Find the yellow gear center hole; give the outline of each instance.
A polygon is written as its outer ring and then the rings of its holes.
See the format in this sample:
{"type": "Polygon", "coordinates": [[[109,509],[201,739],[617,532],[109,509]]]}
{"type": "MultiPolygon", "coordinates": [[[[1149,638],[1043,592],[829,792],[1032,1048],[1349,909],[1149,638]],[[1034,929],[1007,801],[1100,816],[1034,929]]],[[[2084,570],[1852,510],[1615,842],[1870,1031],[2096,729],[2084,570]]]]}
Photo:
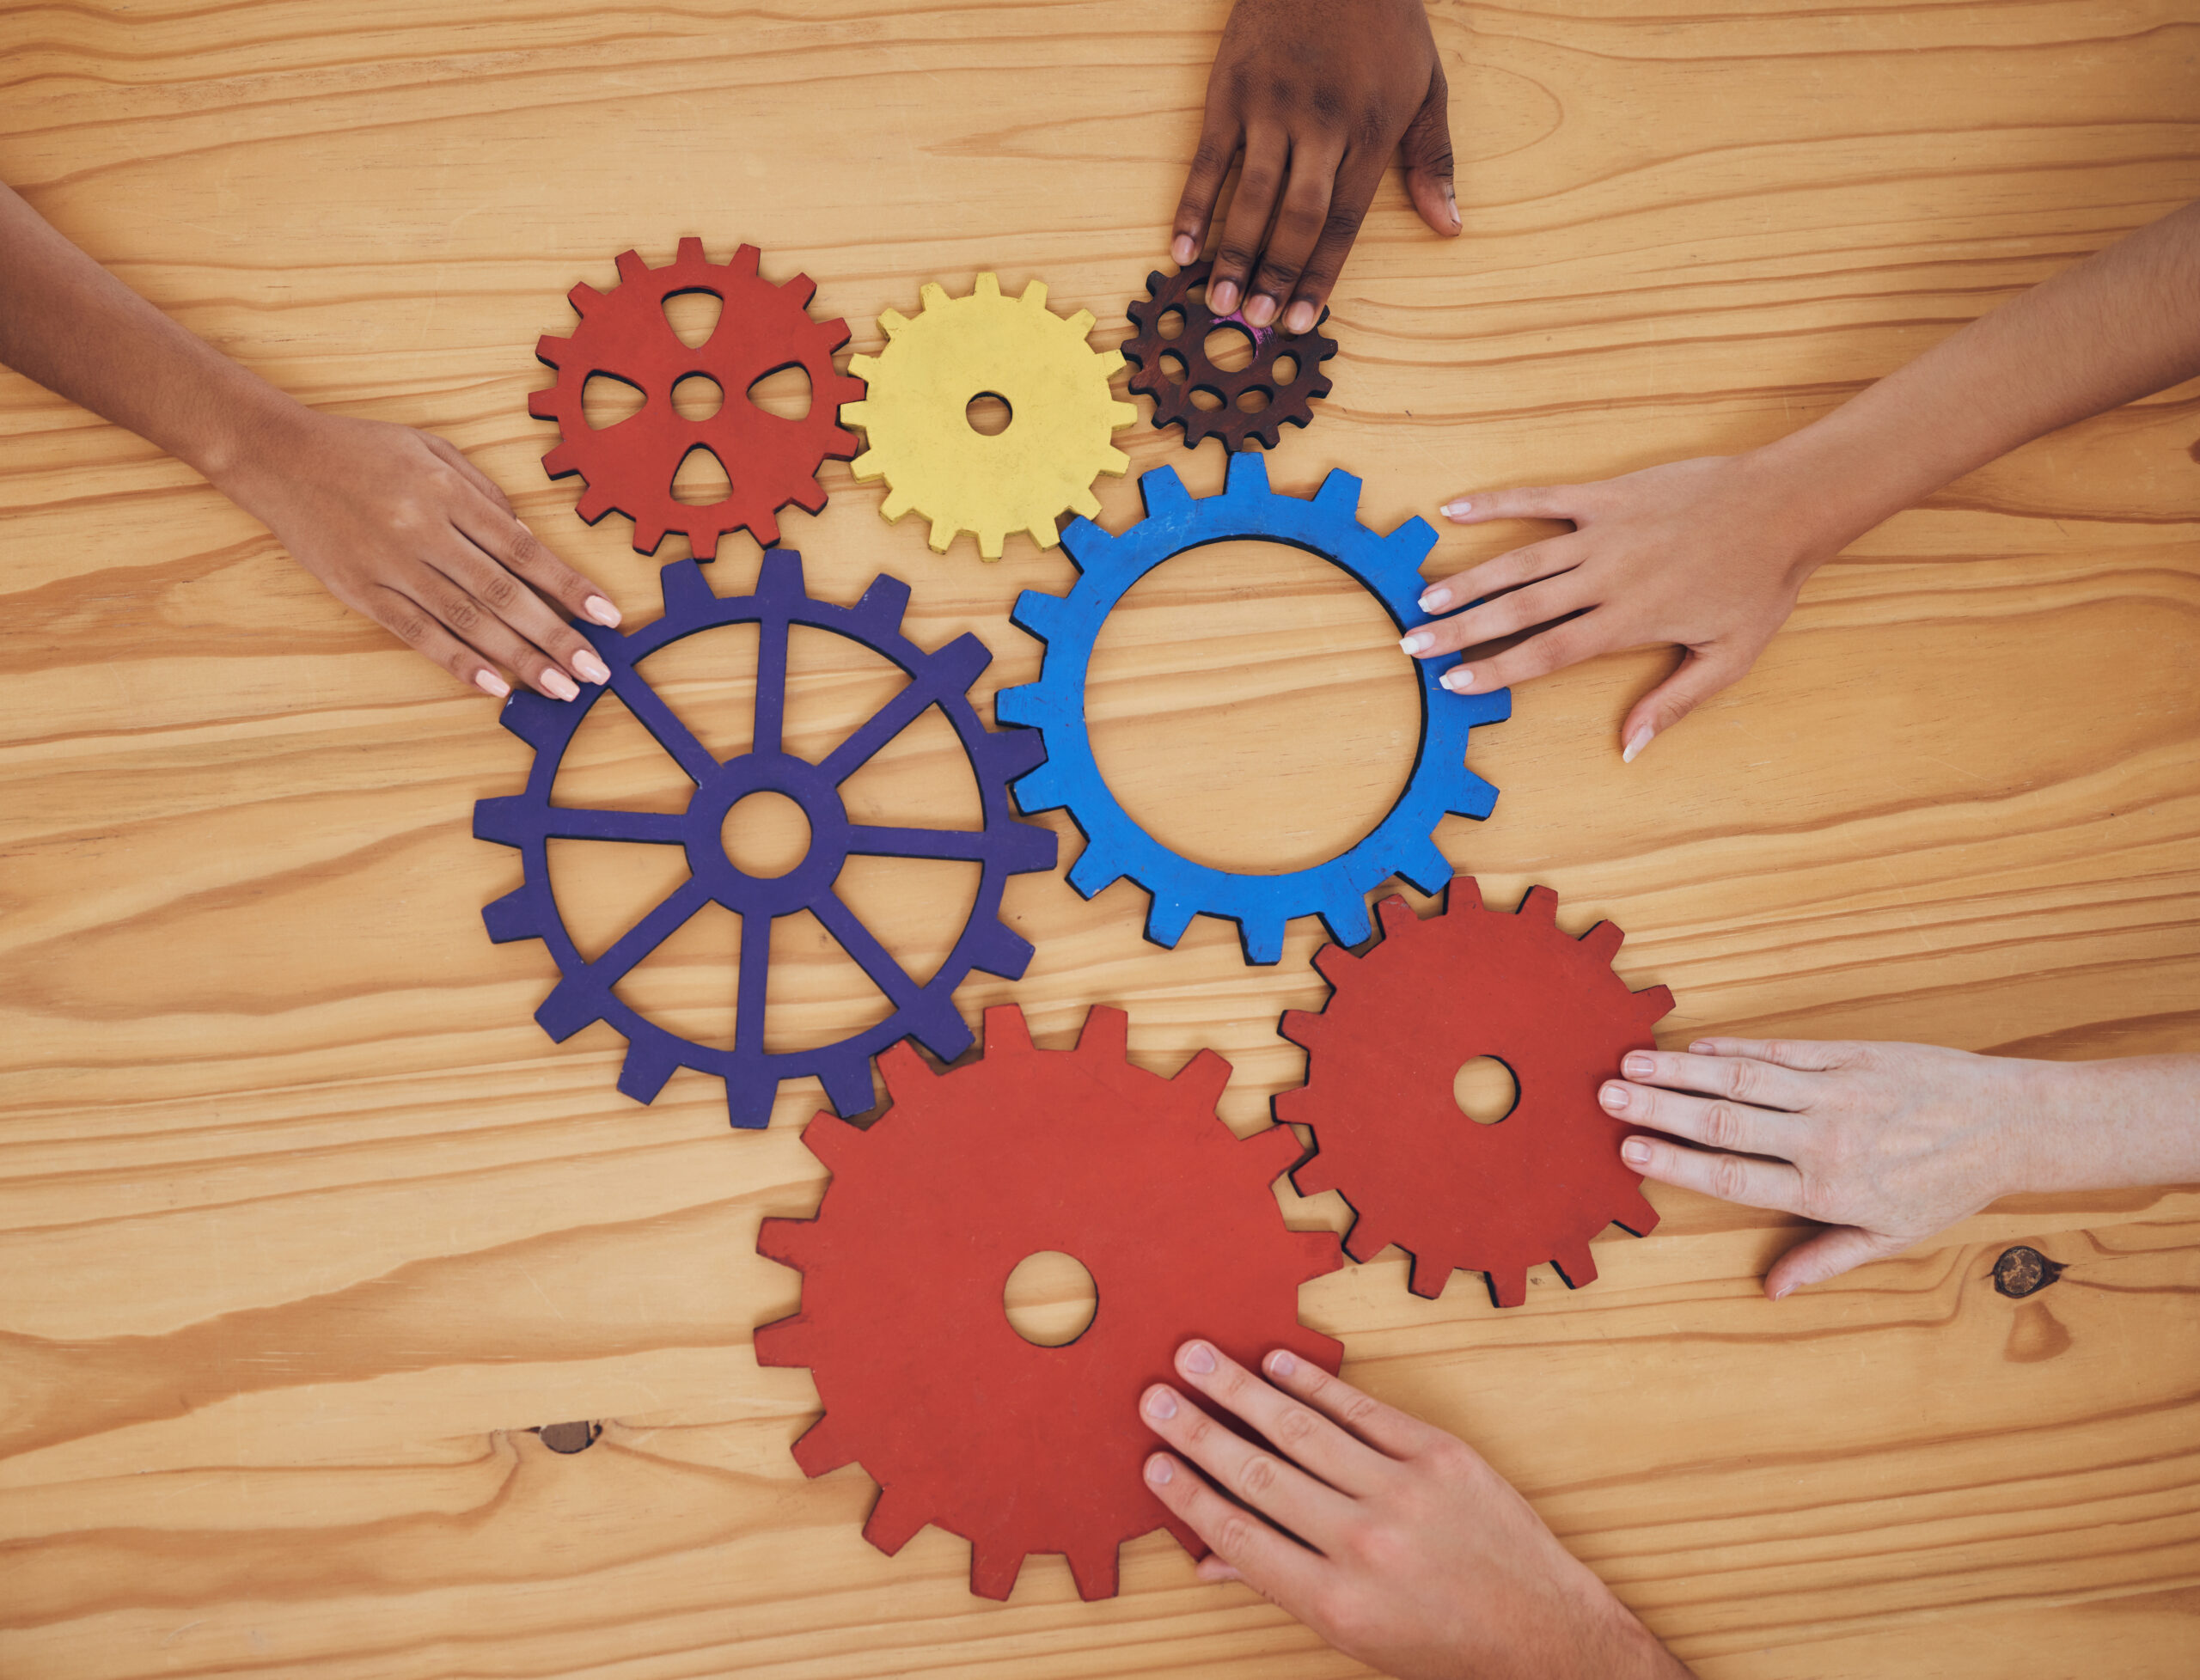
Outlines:
{"type": "Polygon", "coordinates": [[[1073,1342],[1091,1323],[1097,1310],[1097,1287],[1090,1272],[1075,1258],[1061,1251],[1044,1250],[1028,1255],[1011,1271],[1003,1291],[1003,1307],[1011,1327],[1027,1342],[1047,1348],[1073,1342]]]}
{"type": "Polygon", "coordinates": [[[985,390],[972,397],[966,406],[966,421],[974,431],[984,436],[998,436],[1005,431],[1013,418],[1012,408],[1006,400],[995,393],[985,390]]]}
{"type": "Polygon", "coordinates": [[[1458,1108],[1468,1119],[1482,1125],[1494,1124],[1506,1118],[1518,1104],[1519,1092],[1517,1079],[1508,1066],[1499,1059],[1487,1055],[1473,1058],[1462,1065],[1455,1075],[1451,1091],[1458,1108]]]}
{"type": "Polygon", "coordinates": [[[1417,676],[1383,604],[1340,567],[1290,545],[1250,539],[1202,546],[1165,562],[1129,590],[1099,632],[1085,695],[1092,748],[1102,778],[1130,816],[1160,844],[1195,862],[1236,873],[1282,873],[1323,863],[1349,849],[1381,822],[1404,789],[1418,749],[1421,717],[1417,676]]]}
{"type": "Polygon", "coordinates": [[[811,845],[810,825],[800,805],[787,796],[767,790],[758,790],[735,802],[723,820],[721,842],[735,868],[755,879],[779,878],[801,864],[811,845]]]}

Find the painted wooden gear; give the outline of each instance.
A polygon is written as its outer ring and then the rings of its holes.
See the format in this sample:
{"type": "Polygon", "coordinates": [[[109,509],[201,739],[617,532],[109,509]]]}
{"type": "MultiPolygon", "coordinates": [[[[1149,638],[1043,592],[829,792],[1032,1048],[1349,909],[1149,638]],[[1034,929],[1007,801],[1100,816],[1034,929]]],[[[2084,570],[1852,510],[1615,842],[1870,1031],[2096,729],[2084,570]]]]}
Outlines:
{"type": "Polygon", "coordinates": [[[1399,897],[1382,901],[1383,940],[1362,956],[1331,944],[1313,959],[1334,992],[1323,1012],[1286,1011],[1280,1030],[1309,1052],[1307,1083],[1274,1099],[1276,1119],[1312,1127],[1317,1152],[1292,1175],[1302,1195],[1337,1189],[1357,1213],[1344,1246],[1360,1262],[1394,1243],[1413,1256],[1409,1288],[1433,1299],[1456,1269],[1482,1271],[1498,1307],[1521,1304],[1529,1268],[1549,1260],[1571,1288],[1595,1279],[1588,1240],[1612,1222],[1641,1237],[1659,1219],[1618,1151],[1635,1131],[1604,1110],[1597,1093],[1629,1050],[1654,1048],[1652,1027],[1675,1006],[1665,986],[1632,993],[1610,965],[1624,936],[1608,920],[1574,939],[1555,924],[1555,894],[1536,886],[1512,915],[1486,911],[1471,877],[1451,883],[1446,913],[1423,920],[1399,897]],[[1460,1114],[1452,1089],[1460,1066],[1483,1054],[1505,1063],[1519,1086],[1516,1107],[1495,1124],[1477,1124],[1460,1114]]]}
{"type": "Polygon", "coordinates": [[[576,510],[591,526],[615,509],[633,520],[632,547],[653,554],[669,531],[685,534],[696,559],[713,559],[721,537],[745,527],[767,548],[780,541],[776,513],[790,503],[816,514],[828,499],[816,474],[823,461],[851,459],[858,441],[837,420],[840,404],[864,394],[861,382],[836,371],[833,353],[850,338],[844,321],[816,321],[806,312],[816,285],[804,274],[777,285],[760,278],[758,247],[743,244],[726,265],[710,264],[700,239],[687,237],[670,266],[651,270],[632,249],[616,259],[622,283],[608,294],[578,284],[568,296],[581,320],[572,337],[542,336],[535,354],[559,375],[553,386],[529,395],[529,414],[558,424],[561,440],[542,460],[553,480],[579,473],[586,483],[576,510]],[[713,504],[691,506],[673,496],[673,484],[682,461],[698,447],[713,453],[730,479],[730,495],[713,504]],[[800,420],[771,414],[749,399],[750,386],[770,374],[798,366],[810,382],[811,405],[800,420]],[[620,380],[644,394],[642,407],[613,425],[591,430],[584,415],[583,390],[596,374],[620,380]],[[722,312],[706,343],[691,349],[673,332],[663,309],[669,296],[698,291],[721,298],[722,312]],[[724,395],[720,407],[706,420],[683,419],[672,405],[673,387],[697,374],[714,379],[724,395]]]}
{"type": "Polygon", "coordinates": [[[1082,1598],[1114,1595],[1120,1543],[1165,1525],[1196,1556],[1206,1549],[1144,1486],[1140,1467],[1152,1444],[1136,1412],[1145,1386],[1170,1378],[1174,1348],[1200,1335],[1249,1365],[1278,1346],[1335,1371],[1341,1344],[1298,1323],[1299,1286],[1342,1263],[1331,1236],[1286,1229],[1270,1185],[1302,1152],[1289,1128],[1276,1127],[1239,1142],[1214,1115],[1231,1066],[1205,1050],[1169,1079],[1128,1063],[1124,1013],[1093,1007],[1073,1050],[1036,1049],[1018,1008],[986,1010],[984,1058],[938,1075],[906,1043],[878,1059],[894,1106],[863,1131],[820,1114],[804,1139],[833,1176],[814,1219],[765,1219],[759,1251],[803,1273],[801,1311],[754,1333],[758,1364],[811,1368],[825,1414],[793,1446],[798,1463],[812,1477],[858,1461],[881,1487],[864,1535],[890,1555],[929,1522],[971,1541],[973,1591],[1006,1598],[1029,1553],[1065,1553],[1082,1598]],[[1095,1280],[1097,1310],[1082,1335],[1059,1347],[1026,1342],[1005,1317],[1003,1288],[1021,1260],[1048,1249],[1072,1255],[1095,1280]]]}
{"type": "Polygon", "coordinates": [[[1311,400],[1328,395],[1332,383],[1321,364],[1337,354],[1339,344],[1318,331],[1329,316],[1326,307],[1313,328],[1303,334],[1286,334],[1278,322],[1256,328],[1238,311],[1218,316],[1207,305],[1205,286],[1212,265],[1203,260],[1170,276],[1154,270],[1146,279],[1150,296],[1127,306],[1134,335],[1121,345],[1121,355],[1135,367],[1128,388],[1152,400],[1155,430],[1179,425],[1186,445],[1194,448],[1210,437],[1221,437],[1225,449],[1237,450],[1253,441],[1271,450],[1277,446],[1283,424],[1305,427],[1312,419],[1311,400]],[[1256,352],[1247,367],[1233,371],[1221,369],[1207,356],[1206,339],[1217,326],[1237,327],[1251,339],[1256,352]],[[1173,311],[1182,315],[1182,327],[1174,338],[1162,335],[1164,319],[1173,311]],[[1276,363],[1287,356],[1296,365],[1288,382],[1275,377],[1276,363]],[[1266,406],[1250,412],[1238,405],[1248,394],[1261,393],[1266,406]],[[1191,400],[1195,390],[1215,396],[1219,406],[1204,410],[1191,400]],[[1172,376],[1163,357],[1176,357],[1184,370],[1172,376]]]}
{"type": "Polygon", "coordinates": [[[1135,406],[1114,400],[1108,382],[1124,364],[1118,351],[1096,352],[1085,341],[1095,318],[1086,310],[1064,319],[1046,309],[1046,285],[1034,279],[1018,299],[1003,297],[995,274],[980,273],[972,295],[955,299],[936,283],[922,287],[923,310],[913,320],[889,309],[879,318],[888,342],[879,357],[852,357],[850,369],[869,382],[868,395],[841,408],[841,419],[863,428],[867,448],[852,463],[859,481],[884,477],[889,489],[880,510],[889,522],[913,510],[930,520],[930,548],[944,553],[959,531],[971,531],[985,559],[998,559],[1009,532],[1026,532],[1042,550],[1056,546],[1056,519],[1066,511],[1095,517],[1101,510],[1091,486],[1100,473],[1121,474],[1129,459],[1109,441],[1114,431],[1136,421],[1135,406]],[[968,422],[968,405],[985,394],[999,397],[1011,411],[1006,428],[994,435],[981,434],[968,422]]]}

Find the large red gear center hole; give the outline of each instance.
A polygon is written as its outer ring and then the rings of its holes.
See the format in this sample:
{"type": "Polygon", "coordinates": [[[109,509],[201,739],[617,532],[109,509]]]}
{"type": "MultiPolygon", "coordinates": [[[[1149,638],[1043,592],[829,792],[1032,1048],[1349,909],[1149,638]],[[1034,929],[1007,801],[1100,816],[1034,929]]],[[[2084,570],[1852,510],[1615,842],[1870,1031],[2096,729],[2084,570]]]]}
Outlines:
{"type": "Polygon", "coordinates": [[[1003,1289],[1003,1308],[1011,1329],[1028,1343],[1042,1347],[1061,1347],[1074,1341],[1090,1326],[1097,1310],[1097,1286],[1089,1271],[1077,1259],[1061,1251],[1044,1250],[1028,1255],[1012,1270],[1003,1289]]]}
{"type": "Polygon", "coordinates": [[[1323,863],[1353,846],[1385,816],[1404,789],[1419,747],[1421,717],[1418,680],[1383,604],[1339,567],[1291,546],[1250,539],[1202,546],[1167,561],[1128,591],[1098,634],[1085,697],[1097,767],[1126,811],[1156,840],[1193,861],[1237,873],[1282,873],[1323,863]]]}
{"type": "Polygon", "coordinates": [[[966,406],[965,418],[973,431],[985,436],[998,436],[1005,431],[1013,418],[1012,408],[1006,400],[997,394],[989,391],[980,393],[971,398],[966,406]]]}
{"type": "Polygon", "coordinates": [[[754,878],[772,879],[785,876],[800,864],[810,851],[812,837],[810,825],[800,805],[789,797],[767,789],[746,794],[729,809],[721,826],[722,844],[736,869],[754,878]]]}
{"type": "Polygon", "coordinates": [[[1453,1079],[1452,1097],[1462,1114],[1477,1124],[1493,1125],[1506,1118],[1519,1104],[1519,1090],[1517,1078],[1506,1064],[1495,1057],[1485,1055],[1471,1059],[1460,1066],[1453,1079]]]}

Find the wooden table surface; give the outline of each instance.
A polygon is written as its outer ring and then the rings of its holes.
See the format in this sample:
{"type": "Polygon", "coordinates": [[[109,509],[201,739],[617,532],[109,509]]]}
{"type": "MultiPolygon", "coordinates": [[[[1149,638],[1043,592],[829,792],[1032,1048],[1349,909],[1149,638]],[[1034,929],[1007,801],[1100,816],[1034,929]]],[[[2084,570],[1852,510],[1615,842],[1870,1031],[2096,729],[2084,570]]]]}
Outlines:
{"type": "MultiPolygon", "coordinates": [[[[807,1483],[787,1451],[816,1407],[807,1372],[755,1366],[749,1329],[791,1310],[798,1277],[753,1253],[759,1219],[812,1209],[824,1179],[798,1139],[816,1087],[789,1087],[767,1133],[729,1133],[720,1085],[684,1072],[646,1109],[613,1089],[623,1042],[601,1025],[556,1047],[529,1018],[554,974],[540,944],[490,944],[478,911],[520,880],[516,854],[470,837],[473,801],[519,788],[529,755],[474,696],[335,606],[248,516],[152,448],[10,376],[0,380],[0,1673],[54,1677],[1327,1676],[1362,1671],[1242,1587],[1201,1586],[1164,1536],[1127,1546],[1121,1597],[1082,1604],[1060,1560],[1033,1560],[1005,1608],[967,1595],[965,1543],[931,1529],[890,1561],[859,1537],[873,1487],[858,1469],[807,1483]],[[533,1429],[600,1421],[596,1445],[559,1456],[533,1429]]],[[[313,405],[430,426],[460,443],[639,621],[657,611],[656,566],[542,475],[534,346],[622,249],[754,241],[875,351],[878,312],[988,269],[1095,313],[1104,346],[1163,249],[1223,4],[184,4],[0,9],[0,177],[162,307],[313,405]]],[[[1677,993],[1665,1032],[1884,1036],[2070,1059],[2200,1048],[2200,387],[2186,387],[2037,443],[1884,526],[1822,572],[1752,675],[1623,767],[1616,725],[1669,655],[1612,657],[1523,689],[1470,759],[1504,793],[1488,822],[1446,822],[1440,843],[1494,903],[1549,883],[1568,928],[1616,919],[1625,977],[1677,993]]],[[[1271,457],[1280,487],[1349,467],[1379,528],[1476,486],[1585,479],[1773,438],[2071,260],[2200,193],[2200,16],[2190,0],[2038,0],[1698,14],[1589,0],[1542,11],[1439,0],[1466,237],[1434,240],[1388,181],[1335,298],[1335,394],[1271,457]]],[[[1629,1604],[1707,1677],[2172,1675],[2200,1671],[2200,1194],[2015,1198],[1894,1260],[1770,1306],[1756,1282],[1795,1223],[1659,1188],[1653,1238],[1608,1232],[1586,1291],[1537,1270],[1525,1308],[1498,1313],[1473,1277],[1414,1299],[1397,1251],[1306,1287],[1304,1318],[1345,1341],[1349,1376],[1472,1439],[1629,1604]],[[1994,1259],[2024,1241],[2069,1268],[2033,1299],[1995,1293],[1994,1259]]],[[[1098,749],[1129,804],[1173,844],[1231,867],[1286,867],[1325,855],[1384,809],[1411,762],[1415,704],[1380,611],[1309,556],[1240,544],[1172,564],[1109,625],[1091,693],[1098,749]]],[[[1246,968],[1229,926],[1201,920],[1173,955],[1141,940],[1145,898],[1126,883],[1084,903],[1054,874],[1014,880],[1005,913],[1039,951],[1022,981],[974,981],[962,1011],[1013,999],[1054,1045],[1098,1001],[1128,1008],[1134,1060],[1167,1072],[1207,1045],[1235,1064],[1221,1115],[1250,1133],[1304,1066],[1275,1018],[1324,996],[1301,922],[1277,968],[1246,968]]],[[[1016,590],[1069,584],[1060,552],[935,555],[836,464],[824,513],[785,519],[816,592],[846,601],[882,569],[909,582],[921,642],[975,631],[997,656],[975,693],[1033,678],[1041,649],[1005,621],[1016,590]]],[[[881,1007],[809,923],[774,930],[773,1042],[816,1042],[881,1007]]],[[[636,973],[632,1000],[699,1034],[730,1027],[732,918],[719,912],[636,973]]],[[[920,973],[959,925],[960,865],[878,864],[849,890],[920,973]]],[[[822,639],[797,643],[793,742],[821,748],[886,692],[880,668],[822,639]]],[[[683,785],[608,703],[583,736],[569,790],[648,805],[683,785]]],[[[865,794],[883,817],[946,822],[969,794],[944,736],[913,731],[865,794]]],[[[587,939],[608,939],[662,883],[607,846],[553,864],[587,939]]],[[[735,659],[675,672],[681,705],[737,748],[750,685],[735,659]]],[[[1222,461],[1146,427],[1128,453],[1216,490],[1222,461]]],[[[1531,536],[1519,526],[1445,538],[1429,572],[1531,536]]],[[[742,536],[712,574],[737,593],[758,565],[742,536]]],[[[1293,1224],[1338,1224],[1341,1205],[1282,1193],[1293,1224]]],[[[1108,524],[1135,516],[1128,478],[1102,482],[1108,524]]]]}

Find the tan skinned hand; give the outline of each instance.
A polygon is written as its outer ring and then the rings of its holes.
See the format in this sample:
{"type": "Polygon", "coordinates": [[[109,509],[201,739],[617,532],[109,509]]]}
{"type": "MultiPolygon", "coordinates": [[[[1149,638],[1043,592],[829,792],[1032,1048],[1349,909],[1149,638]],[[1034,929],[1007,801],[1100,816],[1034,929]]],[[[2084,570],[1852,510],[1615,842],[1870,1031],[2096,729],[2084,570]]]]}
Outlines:
{"type": "Polygon", "coordinates": [[[1447,89],[1421,0],[1236,0],[1209,76],[1203,130],[1176,217],[1170,254],[1180,268],[1198,260],[1225,175],[1242,148],[1244,163],[1207,285],[1208,304],[1219,315],[1240,307],[1250,325],[1264,327],[1281,312],[1286,333],[1305,333],[1316,323],[1395,151],[1402,156],[1409,196],[1427,226],[1447,237],[1459,231],[1447,113],[1447,89]]]}
{"type": "Polygon", "coordinates": [[[1170,1385],[1152,1386],[1141,1399],[1142,1419],[1172,1450],[1149,1457],[1146,1480],[1158,1498],[1213,1549],[1197,1570],[1206,1581],[1242,1579],[1349,1655],[1399,1680],[1618,1680],[1688,1674],[1589,1569],[1571,1555],[1515,1490],[1457,1438],[1397,1411],[1283,1351],[1268,1355],[1265,1381],[1201,1340],[1180,1347],[1175,1365],[1188,1389],[1248,1422],[1280,1451],[1256,1448],[1170,1385]]]}
{"type": "Polygon", "coordinates": [[[1702,1040],[1684,1054],[1634,1051],[1622,1060],[1623,1079],[1606,1083],[1600,1097],[1608,1112],[1669,1137],[1629,1139],[1622,1158],[1647,1177],[1743,1204],[1800,1214],[1830,1226],[1781,1255],[1765,1277],[1764,1292],[1773,1300],[1924,1240],[2020,1186],[2018,1133],[2034,1106],[2035,1063],[1910,1043],[1702,1040]]]}
{"type": "Polygon", "coordinates": [[[553,555],[517,518],[504,494],[448,440],[400,425],[304,412],[281,435],[217,482],[226,493],[268,525],[292,556],[346,606],[373,619],[455,677],[500,699],[510,692],[506,671],[547,696],[569,701],[579,693],[577,680],[602,684],[609,672],[567,616],[616,626],[620,615],[606,592],[553,555]]]}
{"type": "Polygon", "coordinates": [[[1442,680],[1455,693],[1484,693],[1552,673],[1604,653],[1652,644],[1678,645],[1683,654],[1677,669],[1635,702],[1620,729],[1624,758],[1631,761],[1653,737],[1745,674],[1792,611],[1803,581],[1842,545],[1804,524],[1790,486],[1747,455],[1686,460],[1587,485],[1482,492],[1446,504],[1445,514],[1462,525],[1519,517],[1571,521],[1575,529],[1518,548],[1430,585],[1420,604],[1431,614],[1481,602],[1413,632],[1401,642],[1406,652],[1425,659],[1537,630],[1508,650],[1452,668],[1442,680]]]}

